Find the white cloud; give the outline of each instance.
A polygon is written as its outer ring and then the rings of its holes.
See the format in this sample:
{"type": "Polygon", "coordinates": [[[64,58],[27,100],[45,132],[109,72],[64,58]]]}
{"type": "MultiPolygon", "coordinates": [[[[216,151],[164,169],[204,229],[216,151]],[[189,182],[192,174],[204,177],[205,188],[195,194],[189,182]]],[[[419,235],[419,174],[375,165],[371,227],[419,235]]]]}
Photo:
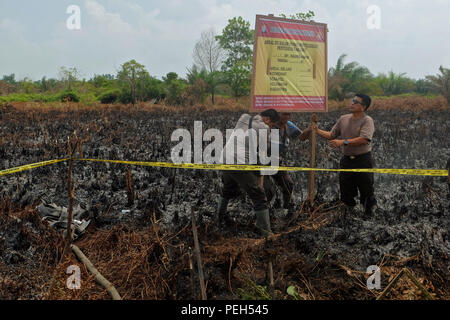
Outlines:
{"type": "Polygon", "coordinates": [[[133,32],[133,28],[127,23],[123,21],[118,13],[110,13],[106,11],[105,7],[100,4],[96,1],[92,0],[86,0],[85,5],[88,14],[93,17],[97,24],[102,30],[107,31],[111,33],[129,33],[133,32]]]}
{"type": "Polygon", "coordinates": [[[253,27],[256,14],[293,14],[299,12],[315,11],[315,21],[328,23],[329,29],[329,66],[333,65],[341,53],[348,53],[348,61],[356,61],[368,67],[373,73],[386,72],[393,68],[396,72],[408,72],[409,76],[418,77],[434,73],[440,64],[449,67],[450,45],[443,39],[450,38],[450,31],[446,23],[450,0],[430,0],[426,3],[418,0],[391,1],[387,0],[305,0],[192,0],[188,1],[170,0],[161,1],[125,0],[84,0],[80,5],[82,12],[82,30],[70,31],[65,28],[65,20],[45,21],[37,25],[6,15],[0,15],[0,72],[13,72],[32,75],[37,78],[43,75],[52,76],[61,65],[77,67],[88,77],[96,73],[113,73],[122,63],[133,58],[146,66],[152,75],[160,77],[171,71],[184,75],[186,68],[192,64],[192,50],[202,31],[213,27],[219,34],[231,18],[241,15],[253,27]],[[368,16],[366,10],[373,3],[381,8],[381,30],[367,30],[366,23],[368,16]],[[48,30],[54,29],[45,37],[36,37],[44,23],[48,30]]]}

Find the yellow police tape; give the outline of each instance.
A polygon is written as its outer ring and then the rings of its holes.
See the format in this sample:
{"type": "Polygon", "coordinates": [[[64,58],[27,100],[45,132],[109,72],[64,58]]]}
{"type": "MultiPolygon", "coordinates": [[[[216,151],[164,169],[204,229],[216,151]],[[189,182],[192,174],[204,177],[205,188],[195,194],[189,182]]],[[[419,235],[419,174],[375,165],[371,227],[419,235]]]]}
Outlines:
{"type": "Polygon", "coordinates": [[[11,174],[19,172],[33,169],[39,167],[48,166],[46,165],[54,164],[59,162],[63,162],[69,160],[69,158],[65,158],[67,159],[62,159],[45,161],[32,164],[25,165],[8,169],[2,170],[0,172],[0,176],[8,175],[11,174]]]}
{"type": "MultiPolygon", "coordinates": [[[[448,170],[424,169],[386,169],[378,168],[356,169],[331,169],[315,168],[293,167],[283,167],[285,166],[276,167],[253,165],[240,165],[216,164],[179,163],[181,164],[165,162],[154,162],[132,161],[115,160],[93,159],[72,159],[76,161],[84,161],[123,164],[142,166],[174,168],[193,169],[216,170],[235,170],[246,171],[265,170],[270,171],[274,170],[283,171],[320,171],[343,172],[365,172],[391,174],[413,175],[424,176],[448,176],[448,170]]],[[[36,163],[13,168],[0,171],[0,176],[14,173],[48,165],[69,160],[69,158],[64,159],[53,160],[36,163]]]]}

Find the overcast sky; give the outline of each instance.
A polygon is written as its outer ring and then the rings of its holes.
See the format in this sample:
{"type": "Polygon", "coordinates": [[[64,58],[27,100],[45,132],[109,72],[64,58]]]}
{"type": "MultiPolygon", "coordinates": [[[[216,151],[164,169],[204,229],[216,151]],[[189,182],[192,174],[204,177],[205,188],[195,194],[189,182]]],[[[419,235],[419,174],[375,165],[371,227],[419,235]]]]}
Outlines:
{"type": "Polygon", "coordinates": [[[450,30],[449,26],[450,0],[235,0],[43,0],[39,1],[19,0],[0,0],[0,76],[15,73],[18,80],[27,77],[36,80],[43,76],[56,77],[61,66],[76,67],[84,77],[89,78],[95,74],[116,73],[121,64],[133,58],[145,65],[152,76],[160,77],[172,71],[184,77],[187,67],[192,66],[192,50],[202,31],[212,27],[219,33],[231,18],[241,16],[254,27],[256,14],[291,14],[312,10],[316,13],[315,21],[329,24],[328,44],[329,66],[335,65],[340,54],[348,53],[347,62],[356,61],[365,66],[375,75],[381,72],[406,72],[409,77],[418,78],[437,73],[439,66],[450,67],[450,30]],[[65,24],[70,15],[65,12],[69,5],[78,5],[81,10],[81,30],[69,30],[65,24]],[[373,19],[373,11],[367,12],[368,7],[375,5],[380,9],[380,29],[368,29],[367,24],[368,19],[373,19]]]}

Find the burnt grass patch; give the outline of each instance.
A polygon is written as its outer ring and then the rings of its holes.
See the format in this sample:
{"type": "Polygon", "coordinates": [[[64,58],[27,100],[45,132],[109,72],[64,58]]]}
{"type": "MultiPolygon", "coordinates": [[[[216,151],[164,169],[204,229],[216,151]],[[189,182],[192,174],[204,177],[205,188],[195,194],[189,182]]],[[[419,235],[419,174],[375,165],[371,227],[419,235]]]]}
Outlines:
{"type": "MultiPolygon", "coordinates": [[[[375,174],[375,191],[380,206],[372,216],[365,216],[360,208],[353,216],[340,216],[338,205],[338,174],[330,172],[316,172],[317,195],[314,208],[303,203],[307,195],[307,173],[292,173],[298,217],[289,227],[283,228],[283,212],[272,202],[271,217],[276,233],[270,240],[260,239],[255,232],[251,202],[244,195],[232,200],[228,207],[230,222],[218,222],[215,213],[221,185],[220,173],[216,171],[171,169],[76,161],[74,165],[75,205],[86,210],[92,222],[86,232],[76,243],[102,274],[113,283],[124,299],[197,299],[201,297],[197,273],[190,269],[191,262],[196,267],[190,214],[193,207],[196,217],[208,299],[294,299],[286,293],[289,286],[295,287],[301,299],[375,299],[381,291],[367,289],[367,266],[380,266],[382,290],[404,266],[409,269],[435,299],[450,299],[449,270],[449,192],[446,177],[430,177],[375,174]],[[273,286],[269,285],[268,261],[273,264],[273,286]]],[[[222,131],[233,128],[242,111],[192,109],[136,108],[116,106],[97,108],[80,107],[74,104],[59,108],[2,106],[0,124],[0,169],[67,156],[67,137],[76,135],[83,143],[77,152],[83,158],[146,161],[171,161],[171,133],[178,128],[186,128],[193,132],[194,121],[203,121],[203,129],[216,128],[222,131]]],[[[67,162],[0,177],[0,299],[109,299],[107,292],[96,284],[84,266],[72,255],[60,263],[64,242],[61,235],[42,222],[35,207],[43,201],[68,207],[67,180],[67,162]],[[80,265],[82,280],[81,290],[68,290],[66,268],[73,264],[80,265]]],[[[450,131],[450,113],[449,109],[416,111],[404,110],[369,110],[375,122],[376,130],[373,143],[373,157],[378,168],[411,168],[444,169],[450,154],[450,142],[444,133],[450,131]]],[[[392,299],[421,299],[425,296],[407,277],[403,277],[385,298],[392,299]]],[[[307,167],[309,163],[309,146],[307,142],[292,141],[285,165],[307,167]]],[[[338,168],[340,153],[328,147],[324,140],[318,140],[316,158],[318,168],[338,168]]],[[[319,126],[328,130],[345,110],[337,110],[319,115],[319,126]]],[[[302,130],[308,126],[310,114],[294,114],[292,119],[302,130]]]]}

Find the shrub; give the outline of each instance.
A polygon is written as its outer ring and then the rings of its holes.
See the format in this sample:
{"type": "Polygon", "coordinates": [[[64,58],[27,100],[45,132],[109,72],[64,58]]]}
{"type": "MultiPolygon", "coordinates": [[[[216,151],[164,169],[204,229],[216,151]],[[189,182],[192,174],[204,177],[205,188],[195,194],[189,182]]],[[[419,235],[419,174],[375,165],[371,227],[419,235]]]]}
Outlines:
{"type": "Polygon", "coordinates": [[[110,90],[101,95],[99,99],[102,104],[110,104],[114,103],[118,100],[121,95],[119,90],[110,90]]]}
{"type": "Polygon", "coordinates": [[[126,91],[128,90],[123,90],[120,95],[119,98],[119,102],[123,104],[127,104],[132,103],[132,96],[131,92],[126,91]]]}
{"type": "Polygon", "coordinates": [[[75,92],[71,91],[64,91],[66,92],[62,92],[59,96],[61,102],[78,102],[80,101],[80,97],[75,92]]]}
{"type": "Polygon", "coordinates": [[[194,84],[187,85],[183,93],[182,94],[182,101],[189,105],[193,105],[199,103],[203,103],[207,94],[208,87],[206,83],[203,79],[197,79],[192,83],[194,84]]]}

